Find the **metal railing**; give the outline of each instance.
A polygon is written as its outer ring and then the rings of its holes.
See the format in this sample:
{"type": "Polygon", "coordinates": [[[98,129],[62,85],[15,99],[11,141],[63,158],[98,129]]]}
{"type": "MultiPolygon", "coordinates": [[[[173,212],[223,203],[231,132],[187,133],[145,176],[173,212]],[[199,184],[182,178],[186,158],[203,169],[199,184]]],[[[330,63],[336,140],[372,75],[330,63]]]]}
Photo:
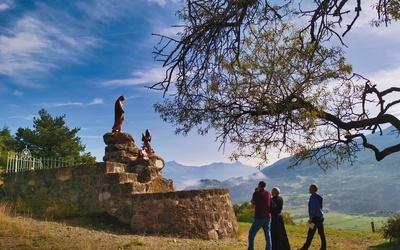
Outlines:
{"type": "Polygon", "coordinates": [[[61,158],[57,159],[53,158],[38,158],[32,157],[30,151],[26,148],[20,153],[8,152],[6,173],[15,172],[31,171],[41,169],[59,168],[68,166],[75,165],[75,163],[61,158]]]}

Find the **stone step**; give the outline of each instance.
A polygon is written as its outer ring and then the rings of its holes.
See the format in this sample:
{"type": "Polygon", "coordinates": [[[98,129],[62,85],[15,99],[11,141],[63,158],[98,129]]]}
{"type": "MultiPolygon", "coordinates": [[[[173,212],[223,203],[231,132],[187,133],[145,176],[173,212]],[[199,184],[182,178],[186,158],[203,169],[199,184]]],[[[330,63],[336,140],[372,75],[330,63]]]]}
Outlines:
{"type": "Polygon", "coordinates": [[[134,173],[107,173],[104,180],[106,184],[113,184],[117,183],[121,184],[128,183],[133,183],[138,181],[138,175],[134,173]]]}

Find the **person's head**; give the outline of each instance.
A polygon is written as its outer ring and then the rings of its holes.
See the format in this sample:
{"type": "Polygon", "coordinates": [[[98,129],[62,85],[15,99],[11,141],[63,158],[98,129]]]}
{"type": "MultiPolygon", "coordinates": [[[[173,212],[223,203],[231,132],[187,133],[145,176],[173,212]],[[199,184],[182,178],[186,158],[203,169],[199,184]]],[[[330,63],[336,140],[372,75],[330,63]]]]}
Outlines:
{"type": "Polygon", "coordinates": [[[272,196],[276,196],[280,194],[280,189],[277,187],[273,187],[275,188],[272,188],[271,192],[272,196]]]}
{"type": "Polygon", "coordinates": [[[309,188],[309,193],[314,194],[315,192],[316,194],[318,190],[318,186],[315,184],[311,184],[309,188]]]}
{"type": "Polygon", "coordinates": [[[120,96],[118,99],[121,101],[124,101],[125,99],[125,97],[124,96],[120,96]]]}
{"type": "Polygon", "coordinates": [[[266,186],[266,182],[264,181],[260,181],[258,184],[258,188],[264,188],[265,190],[266,186]]]}

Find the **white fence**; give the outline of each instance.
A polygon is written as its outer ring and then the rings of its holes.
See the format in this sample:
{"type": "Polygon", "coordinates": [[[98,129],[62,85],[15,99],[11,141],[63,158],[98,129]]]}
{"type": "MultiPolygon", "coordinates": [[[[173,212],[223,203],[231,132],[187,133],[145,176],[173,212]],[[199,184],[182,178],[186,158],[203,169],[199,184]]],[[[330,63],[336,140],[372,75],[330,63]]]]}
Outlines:
{"type": "Polygon", "coordinates": [[[14,172],[31,171],[41,169],[57,168],[69,166],[74,165],[73,162],[62,159],[39,158],[32,157],[30,151],[26,148],[20,153],[8,152],[7,165],[6,172],[14,172]]]}

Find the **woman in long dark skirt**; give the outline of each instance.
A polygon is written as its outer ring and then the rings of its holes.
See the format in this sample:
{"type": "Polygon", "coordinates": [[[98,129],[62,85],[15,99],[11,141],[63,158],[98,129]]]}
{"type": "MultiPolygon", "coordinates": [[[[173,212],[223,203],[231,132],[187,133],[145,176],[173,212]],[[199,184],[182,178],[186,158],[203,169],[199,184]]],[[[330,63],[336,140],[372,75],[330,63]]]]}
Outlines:
{"type": "Polygon", "coordinates": [[[290,250],[290,246],[286,231],[284,224],[283,218],[281,214],[283,206],[283,199],[280,195],[279,197],[280,192],[280,188],[274,187],[271,192],[272,196],[272,200],[276,205],[276,207],[272,209],[271,229],[272,249],[275,250],[290,250]]]}

